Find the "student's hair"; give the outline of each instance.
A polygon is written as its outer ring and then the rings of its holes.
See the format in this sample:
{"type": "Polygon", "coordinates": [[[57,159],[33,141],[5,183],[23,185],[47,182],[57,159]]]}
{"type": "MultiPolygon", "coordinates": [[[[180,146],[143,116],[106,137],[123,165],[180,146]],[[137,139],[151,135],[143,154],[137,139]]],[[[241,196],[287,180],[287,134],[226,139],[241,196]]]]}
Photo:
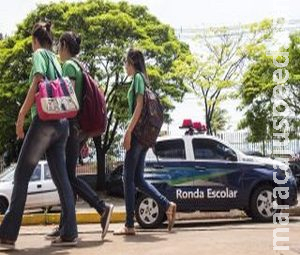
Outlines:
{"type": "Polygon", "coordinates": [[[46,22],[39,22],[34,25],[32,32],[32,36],[37,39],[41,46],[47,48],[51,49],[53,44],[53,37],[51,31],[51,25],[52,25],[50,21],[46,22]]]}
{"type": "Polygon", "coordinates": [[[72,56],[76,56],[80,51],[81,38],[73,32],[71,31],[67,31],[62,34],[59,40],[60,45],[68,48],[69,51],[72,56]]]}
{"type": "Polygon", "coordinates": [[[148,81],[148,76],[147,74],[145,62],[143,54],[140,50],[131,48],[128,52],[127,55],[126,60],[129,64],[133,65],[136,71],[136,72],[140,72],[144,74],[145,77],[148,81]]]}

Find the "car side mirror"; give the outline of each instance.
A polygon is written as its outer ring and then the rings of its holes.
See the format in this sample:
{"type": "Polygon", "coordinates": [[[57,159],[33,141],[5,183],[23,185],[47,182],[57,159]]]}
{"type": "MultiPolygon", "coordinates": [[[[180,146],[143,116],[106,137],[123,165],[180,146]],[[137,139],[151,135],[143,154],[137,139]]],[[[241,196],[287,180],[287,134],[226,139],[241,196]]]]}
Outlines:
{"type": "Polygon", "coordinates": [[[153,146],[152,149],[153,152],[156,157],[157,162],[159,162],[159,158],[157,154],[156,146],[153,146]]]}
{"type": "Polygon", "coordinates": [[[231,161],[237,161],[237,157],[234,151],[230,149],[226,149],[225,152],[225,159],[231,161]]]}
{"type": "Polygon", "coordinates": [[[157,154],[156,147],[155,146],[151,147],[151,148],[155,156],[157,156],[157,154]]]}

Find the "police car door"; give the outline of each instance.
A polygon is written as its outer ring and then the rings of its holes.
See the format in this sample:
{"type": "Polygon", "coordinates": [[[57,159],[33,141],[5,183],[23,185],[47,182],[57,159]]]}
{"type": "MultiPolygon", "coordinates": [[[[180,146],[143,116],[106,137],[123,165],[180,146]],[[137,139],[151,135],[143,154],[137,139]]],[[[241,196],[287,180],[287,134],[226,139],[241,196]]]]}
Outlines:
{"type": "Polygon", "coordinates": [[[235,208],[238,203],[240,188],[240,178],[242,174],[242,169],[239,168],[237,162],[237,158],[233,150],[232,150],[220,142],[209,137],[205,138],[205,137],[198,138],[194,137],[192,140],[192,145],[194,153],[195,161],[194,167],[198,172],[194,179],[194,191],[200,190],[203,194],[201,203],[194,204],[199,206],[199,209],[214,210],[223,210],[235,208]]]}
{"type": "Polygon", "coordinates": [[[154,184],[159,191],[170,200],[176,202],[179,210],[182,211],[190,211],[194,207],[193,205],[194,201],[186,198],[186,193],[193,190],[194,175],[198,172],[194,167],[193,162],[187,162],[186,147],[185,141],[181,138],[176,139],[170,139],[156,142],[155,153],[158,159],[147,163],[147,167],[145,173],[145,178],[153,184],[154,184]]]}

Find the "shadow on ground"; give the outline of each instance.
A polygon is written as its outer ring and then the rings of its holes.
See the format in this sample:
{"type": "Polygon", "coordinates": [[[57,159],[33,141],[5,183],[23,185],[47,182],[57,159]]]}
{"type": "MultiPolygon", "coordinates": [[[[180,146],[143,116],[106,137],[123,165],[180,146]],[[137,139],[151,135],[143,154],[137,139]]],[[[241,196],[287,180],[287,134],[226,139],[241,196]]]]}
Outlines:
{"type": "Polygon", "coordinates": [[[88,240],[80,240],[77,246],[68,248],[69,247],[54,247],[48,246],[36,248],[34,248],[18,249],[10,251],[0,250],[1,255],[2,254],[13,254],[32,255],[67,255],[72,254],[72,250],[74,249],[78,250],[88,248],[99,246],[99,247],[103,245],[104,241],[88,240]]]}
{"type": "MultiPolygon", "coordinates": [[[[240,228],[249,229],[257,229],[258,227],[261,229],[265,229],[269,228],[270,224],[274,224],[271,222],[255,222],[249,218],[244,219],[230,219],[210,220],[200,221],[202,220],[175,221],[174,232],[179,231],[214,231],[225,230],[242,229],[240,228]]],[[[160,228],[154,229],[144,229],[138,228],[138,232],[166,232],[167,225],[163,224],[160,228]]],[[[288,218],[290,223],[295,223],[300,222],[300,218],[292,218],[288,218]]]]}

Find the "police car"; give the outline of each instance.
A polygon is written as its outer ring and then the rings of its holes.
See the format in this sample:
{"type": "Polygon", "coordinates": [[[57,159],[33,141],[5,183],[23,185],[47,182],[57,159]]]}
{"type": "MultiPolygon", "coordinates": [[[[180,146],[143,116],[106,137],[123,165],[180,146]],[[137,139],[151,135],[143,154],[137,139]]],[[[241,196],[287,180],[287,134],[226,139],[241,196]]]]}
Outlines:
{"type": "MultiPolygon", "coordinates": [[[[297,202],[297,191],[296,182],[289,168],[281,162],[266,158],[246,155],[218,138],[203,134],[200,129],[189,121],[184,121],[183,128],[187,128],[185,135],[176,137],[160,137],[157,142],[154,151],[148,150],[145,172],[145,178],[149,181],[164,195],[170,200],[176,202],[178,212],[213,211],[229,211],[233,209],[243,210],[247,215],[257,221],[272,221],[275,213],[281,211],[272,204],[295,206],[297,202]],[[286,191],[281,194],[282,200],[277,193],[277,198],[273,198],[273,190],[277,187],[286,187],[286,191]],[[277,184],[273,175],[284,184],[277,184]]],[[[142,228],[154,228],[159,226],[166,218],[164,211],[154,199],[138,191],[137,195],[135,213],[136,219],[142,228]]]]}

